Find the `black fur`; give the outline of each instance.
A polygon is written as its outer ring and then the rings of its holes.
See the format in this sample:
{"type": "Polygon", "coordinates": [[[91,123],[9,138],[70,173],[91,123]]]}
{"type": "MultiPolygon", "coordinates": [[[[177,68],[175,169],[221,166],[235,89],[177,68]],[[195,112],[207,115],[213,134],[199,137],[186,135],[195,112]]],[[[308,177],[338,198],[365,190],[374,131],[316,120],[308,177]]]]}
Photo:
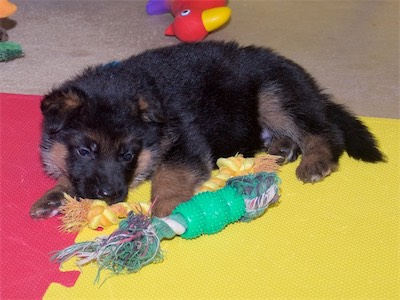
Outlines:
{"type": "MultiPolygon", "coordinates": [[[[155,211],[157,215],[167,215],[177,202],[183,201],[193,193],[193,188],[206,180],[213,164],[218,157],[226,157],[241,153],[249,157],[267,146],[273,154],[280,154],[288,161],[294,161],[301,152],[302,160],[296,175],[306,183],[320,180],[336,169],[339,158],[345,150],[354,158],[372,162],[383,161],[383,156],[378,149],[374,138],[365,126],[344,108],[332,102],[329,96],[323,93],[312,77],[300,66],[268,49],[257,47],[239,47],[236,43],[202,42],[168,47],[148,51],[123,61],[89,68],[76,78],[66,82],[47,95],[41,104],[44,116],[42,154],[46,168],[51,173],[68,178],[71,184],[70,188],[80,197],[103,198],[110,202],[121,201],[125,198],[128,186],[162,173],[154,183],[157,188],[155,211]],[[177,169],[182,174],[193,174],[191,183],[181,182],[188,185],[188,192],[181,199],[171,191],[165,192],[167,185],[178,186],[178,182],[166,183],[159,179],[177,169]],[[55,163],[51,153],[52,146],[57,143],[66,148],[65,162],[55,163]]],[[[32,216],[37,217],[47,216],[42,209],[47,201],[42,199],[32,209],[32,216]]]]}

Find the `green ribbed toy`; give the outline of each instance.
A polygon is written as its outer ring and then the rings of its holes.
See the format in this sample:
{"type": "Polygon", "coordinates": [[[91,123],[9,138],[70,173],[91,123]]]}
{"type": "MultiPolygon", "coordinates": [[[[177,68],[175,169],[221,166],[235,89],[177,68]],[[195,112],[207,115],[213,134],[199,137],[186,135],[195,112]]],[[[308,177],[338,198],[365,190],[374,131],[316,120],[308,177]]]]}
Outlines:
{"type": "Polygon", "coordinates": [[[227,183],[225,187],[215,192],[203,192],[196,195],[190,200],[177,206],[170,216],[163,218],[150,217],[140,214],[135,215],[131,213],[128,218],[120,222],[119,229],[107,237],[100,237],[93,241],[78,243],[56,253],[51,259],[61,264],[74,256],[80,257],[76,264],[81,266],[96,260],[99,266],[98,281],[101,269],[107,269],[116,274],[137,272],[144,266],[154,262],[159,262],[164,258],[159,242],[164,239],[170,239],[177,235],[187,239],[193,239],[205,234],[216,234],[232,223],[239,221],[250,221],[262,215],[270,205],[279,199],[279,186],[280,180],[275,173],[262,172],[260,173],[231,178],[227,183]]]}

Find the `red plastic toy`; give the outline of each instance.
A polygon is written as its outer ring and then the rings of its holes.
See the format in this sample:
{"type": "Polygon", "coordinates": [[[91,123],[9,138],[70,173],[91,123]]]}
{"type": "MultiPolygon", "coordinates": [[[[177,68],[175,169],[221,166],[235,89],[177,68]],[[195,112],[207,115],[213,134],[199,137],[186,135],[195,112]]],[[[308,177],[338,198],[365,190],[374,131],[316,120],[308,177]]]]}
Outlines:
{"type": "Polygon", "coordinates": [[[215,30],[223,25],[229,20],[231,13],[230,8],[226,7],[226,0],[149,0],[146,7],[146,10],[149,15],[155,15],[170,12],[175,18],[173,23],[169,25],[165,32],[166,35],[171,36],[175,36],[180,40],[184,42],[195,42],[204,39],[210,32],[215,30]]]}

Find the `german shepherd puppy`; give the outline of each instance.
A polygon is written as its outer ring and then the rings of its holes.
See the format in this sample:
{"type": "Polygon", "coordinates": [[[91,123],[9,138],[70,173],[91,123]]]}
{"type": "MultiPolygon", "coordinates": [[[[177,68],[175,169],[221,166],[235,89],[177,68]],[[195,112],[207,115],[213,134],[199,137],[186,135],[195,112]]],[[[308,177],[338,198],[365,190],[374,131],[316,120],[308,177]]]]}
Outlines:
{"type": "Polygon", "coordinates": [[[235,43],[211,42],[184,44],[151,50],[125,60],[88,68],[80,75],[66,82],[46,95],[40,105],[44,115],[41,154],[45,170],[58,180],[57,184],[31,207],[32,218],[50,217],[58,213],[58,208],[63,202],[63,191],[82,198],[100,198],[111,204],[125,200],[129,188],[147,179],[152,179],[153,214],[160,217],[170,214],[176,205],[191,198],[196,188],[208,179],[217,158],[230,156],[240,153],[250,156],[263,149],[282,157],[282,163],[295,160],[301,153],[301,161],[296,171],[297,178],[306,183],[319,181],[337,169],[339,157],[346,151],[351,157],[369,162],[378,162],[385,159],[378,149],[374,137],[362,123],[342,106],[334,103],[303,68],[269,49],[252,46],[242,47],[235,43]]]}

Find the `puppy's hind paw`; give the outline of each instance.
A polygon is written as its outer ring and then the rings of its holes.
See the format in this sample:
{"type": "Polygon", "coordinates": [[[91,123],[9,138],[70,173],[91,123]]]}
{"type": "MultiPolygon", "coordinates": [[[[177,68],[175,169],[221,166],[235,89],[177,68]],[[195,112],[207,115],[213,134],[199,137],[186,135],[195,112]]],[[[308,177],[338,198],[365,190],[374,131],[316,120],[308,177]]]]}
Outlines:
{"type": "Polygon", "coordinates": [[[302,161],[298,167],[296,171],[297,178],[305,183],[313,183],[318,182],[322,180],[329,175],[329,174],[337,169],[337,164],[327,161],[322,160],[320,161],[315,161],[311,163],[310,162],[302,161]]]}
{"type": "Polygon", "coordinates": [[[288,138],[281,138],[277,139],[273,139],[271,143],[267,149],[267,152],[272,155],[275,155],[280,156],[280,159],[276,162],[281,165],[282,165],[296,160],[300,152],[298,145],[288,138]]]}

